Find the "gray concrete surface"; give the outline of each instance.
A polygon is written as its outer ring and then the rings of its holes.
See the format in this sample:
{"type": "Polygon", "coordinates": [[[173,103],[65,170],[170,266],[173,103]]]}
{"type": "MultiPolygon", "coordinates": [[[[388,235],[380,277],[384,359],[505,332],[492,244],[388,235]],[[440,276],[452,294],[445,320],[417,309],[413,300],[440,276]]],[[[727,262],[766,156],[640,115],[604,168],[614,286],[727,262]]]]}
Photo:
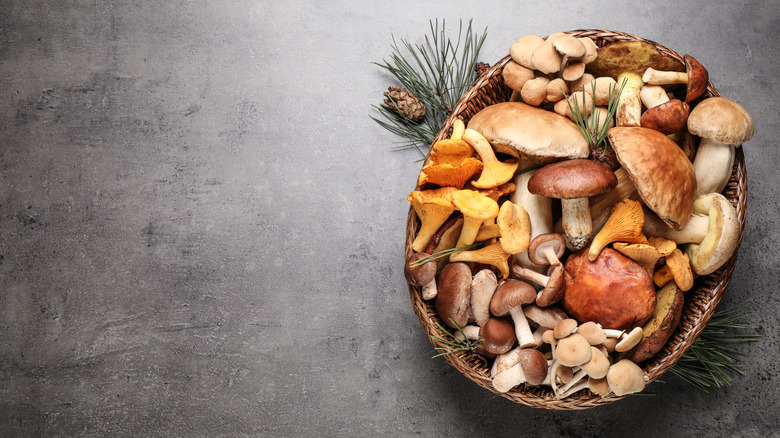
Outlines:
{"type": "Polygon", "coordinates": [[[0,1],[0,436],[511,436],[715,436],[778,437],[778,264],[778,87],[780,6],[776,1],[686,2],[560,2],[376,2],[164,1],[0,1]],[[476,29],[489,29],[481,60],[495,63],[519,35],[583,28],[622,29],[698,57],[723,95],[740,102],[755,118],[756,135],[746,146],[749,213],[737,268],[723,302],[727,306],[750,300],[762,342],[738,347],[745,356],[744,376],[735,376],[733,386],[704,394],[670,375],[642,395],[586,412],[550,412],[516,405],[472,384],[434,354],[410,306],[401,267],[408,194],[419,170],[416,151],[391,151],[396,138],[368,119],[391,79],[372,63],[389,55],[392,36],[421,43],[430,19],[473,19],[476,29]]]}

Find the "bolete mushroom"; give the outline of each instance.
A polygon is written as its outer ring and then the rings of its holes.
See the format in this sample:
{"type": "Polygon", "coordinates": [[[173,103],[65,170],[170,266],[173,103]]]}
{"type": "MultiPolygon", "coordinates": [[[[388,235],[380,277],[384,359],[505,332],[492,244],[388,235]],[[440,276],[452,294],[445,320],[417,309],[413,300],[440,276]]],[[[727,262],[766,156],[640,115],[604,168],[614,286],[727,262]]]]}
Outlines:
{"type": "MultiPolygon", "coordinates": [[[[523,207],[525,211],[529,214],[530,230],[530,238],[529,251],[535,239],[540,235],[549,233],[553,230],[552,203],[551,199],[540,195],[535,195],[530,193],[527,188],[527,183],[537,170],[527,170],[520,173],[515,177],[514,182],[517,187],[516,191],[510,196],[510,200],[516,205],[523,207]]],[[[538,272],[542,272],[544,267],[534,263],[530,260],[528,251],[513,255],[514,261],[527,268],[532,269],[538,272]]],[[[565,241],[563,241],[562,250],[565,250],[565,241]]]]}
{"type": "Polygon", "coordinates": [[[641,324],[651,315],[656,302],[655,291],[652,280],[647,271],[629,258],[610,248],[604,248],[595,262],[589,262],[586,250],[570,255],[565,263],[566,291],[563,300],[563,307],[571,317],[581,322],[592,321],[598,323],[605,329],[626,330],[641,324]]]}
{"type": "Polygon", "coordinates": [[[640,123],[642,127],[653,129],[658,131],[666,135],[674,134],[685,127],[690,113],[690,108],[688,104],[678,99],[674,99],[648,109],[641,115],[640,123]]]}
{"type": "Polygon", "coordinates": [[[655,212],[672,228],[681,229],[691,217],[696,189],[696,182],[693,166],[682,149],[665,135],[655,130],[639,127],[616,127],[609,130],[607,135],[616,153],[617,159],[626,170],[636,189],[646,206],[655,212]]]}
{"type": "Polygon", "coordinates": [[[753,137],[754,125],[751,117],[744,108],[735,102],[723,97],[711,97],[698,103],[691,112],[687,122],[688,130],[693,134],[702,138],[699,144],[693,164],[695,171],[697,186],[697,193],[701,195],[715,192],[720,194],[727,184],[732,173],[736,148],[753,137]]]}
{"type": "Polygon", "coordinates": [[[493,378],[492,383],[495,390],[502,393],[506,393],[513,388],[523,383],[533,386],[541,385],[546,379],[548,372],[548,364],[544,354],[538,350],[530,348],[520,350],[518,363],[511,367],[499,373],[493,378]]]}
{"type": "Polygon", "coordinates": [[[697,198],[693,205],[693,213],[687,225],[682,230],[674,230],[664,224],[655,215],[647,214],[643,229],[646,235],[663,237],[684,245],[693,271],[699,275],[707,275],[718,269],[730,259],[739,244],[740,227],[735,208],[731,204],[724,196],[718,193],[713,193],[697,198]]]}
{"type": "Polygon", "coordinates": [[[686,72],[668,71],[660,71],[651,67],[646,70],[642,77],[643,81],[649,84],[658,85],[687,84],[686,91],[685,102],[691,103],[703,94],[706,90],[708,79],[708,72],[696,59],[691,56],[686,54],[684,57],[686,72]]]}
{"type": "Polygon", "coordinates": [[[553,198],[561,199],[562,213],[562,224],[567,243],[573,250],[578,250],[584,247],[590,242],[592,227],[588,197],[598,195],[608,191],[616,186],[617,180],[613,172],[600,164],[590,160],[578,159],[557,162],[546,166],[538,170],[528,182],[528,189],[530,193],[553,198]]]}

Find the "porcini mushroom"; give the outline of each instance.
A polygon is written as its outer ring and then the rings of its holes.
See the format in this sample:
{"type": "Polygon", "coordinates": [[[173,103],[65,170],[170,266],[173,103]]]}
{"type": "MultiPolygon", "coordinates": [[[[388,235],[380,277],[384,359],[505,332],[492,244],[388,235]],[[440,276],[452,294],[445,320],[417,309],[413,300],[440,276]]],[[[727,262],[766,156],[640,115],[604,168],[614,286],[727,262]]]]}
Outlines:
{"type": "Polygon", "coordinates": [[[736,210],[724,196],[718,193],[712,193],[696,199],[693,206],[693,214],[687,226],[680,230],[674,230],[664,224],[655,216],[648,214],[643,229],[647,235],[661,236],[684,245],[693,271],[699,275],[707,275],[718,269],[730,259],[739,244],[740,225],[737,217],[736,210]]]}
{"type": "Polygon", "coordinates": [[[452,187],[443,187],[435,190],[413,191],[407,198],[411,203],[421,223],[420,228],[411,246],[415,252],[423,252],[428,244],[431,238],[447,220],[454,211],[455,207],[452,201],[452,195],[458,190],[452,187]]]}
{"type": "Polygon", "coordinates": [[[567,243],[573,250],[578,250],[590,243],[592,228],[588,197],[597,195],[608,191],[615,187],[617,180],[613,172],[605,167],[591,160],[578,159],[558,162],[546,166],[538,170],[528,182],[528,189],[530,193],[553,198],[561,199],[562,213],[562,224],[567,243]]]}
{"type": "Polygon", "coordinates": [[[422,287],[421,292],[423,300],[428,300],[434,298],[437,294],[436,278],[437,265],[433,260],[421,264],[414,263],[430,255],[426,253],[414,253],[408,258],[404,269],[404,273],[408,283],[414,286],[422,287]]]}
{"type": "Polygon", "coordinates": [[[468,322],[468,311],[470,303],[472,279],[471,269],[464,263],[449,263],[442,270],[437,280],[438,295],[435,298],[435,307],[439,316],[445,324],[453,328],[464,327],[468,322]]]}
{"type": "Polygon", "coordinates": [[[708,79],[708,72],[696,59],[691,56],[686,54],[684,58],[686,68],[686,72],[666,71],[660,71],[651,67],[646,70],[642,77],[643,81],[649,84],[658,85],[683,84],[687,84],[686,91],[685,102],[690,103],[702,95],[706,90],[708,79]]]}
{"type": "Polygon", "coordinates": [[[640,91],[640,98],[645,107],[649,109],[670,101],[669,96],[666,91],[662,86],[645,84],[640,91]]]}
{"type": "Polygon", "coordinates": [[[471,190],[464,189],[452,193],[451,198],[453,206],[463,213],[464,223],[456,247],[461,247],[473,244],[479,231],[480,226],[485,220],[494,218],[498,215],[499,209],[497,202],[478,192],[471,190]]]}
{"type": "Polygon", "coordinates": [[[536,297],[536,292],[533,287],[526,283],[515,279],[506,279],[501,281],[491,301],[490,308],[491,313],[497,317],[502,317],[508,314],[512,317],[514,324],[518,345],[522,348],[530,347],[535,345],[535,339],[523,311],[523,306],[533,302],[536,297]]]}
{"type": "Polygon", "coordinates": [[[644,223],[644,211],[640,202],[629,199],[625,199],[615,204],[611,209],[611,213],[606,223],[596,235],[590,245],[588,255],[589,261],[594,261],[598,256],[602,249],[612,242],[622,242],[637,243],[647,241],[642,232],[642,227],[644,223]]]}
{"type": "Polygon", "coordinates": [[[648,109],[641,115],[640,123],[642,127],[656,130],[667,135],[674,134],[685,127],[689,116],[690,108],[687,103],[677,99],[673,99],[648,109]]]}
{"type": "Polygon", "coordinates": [[[642,103],[640,96],[640,92],[644,84],[642,78],[638,74],[627,71],[618,75],[615,82],[622,87],[622,91],[619,97],[615,114],[615,123],[617,127],[641,126],[642,103]]]}
{"type": "Polygon", "coordinates": [[[711,97],[698,103],[688,117],[687,125],[690,132],[702,138],[699,144],[693,164],[695,171],[697,186],[697,193],[701,195],[715,192],[720,194],[727,184],[732,172],[736,148],[753,137],[754,129],[753,122],[751,117],[744,108],[735,102],[723,97],[711,97]]]}
{"type": "Polygon", "coordinates": [[[492,147],[488,140],[480,133],[472,129],[467,128],[462,138],[473,147],[477,152],[482,160],[484,166],[479,178],[471,183],[476,187],[485,189],[495,187],[505,183],[511,180],[518,166],[517,162],[513,160],[502,162],[498,160],[492,147]]]}

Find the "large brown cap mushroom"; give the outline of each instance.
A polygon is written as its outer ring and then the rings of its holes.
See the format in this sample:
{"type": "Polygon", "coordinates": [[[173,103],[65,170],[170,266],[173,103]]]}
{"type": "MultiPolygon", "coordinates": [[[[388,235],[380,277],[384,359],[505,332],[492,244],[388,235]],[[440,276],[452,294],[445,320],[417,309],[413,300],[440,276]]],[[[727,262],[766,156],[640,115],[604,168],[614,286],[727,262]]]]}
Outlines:
{"type": "Polygon", "coordinates": [[[685,71],[684,64],[661,53],[655,45],[644,41],[619,41],[599,48],[596,60],[588,65],[589,71],[597,77],[608,76],[615,78],[622,72],[631,72],[641,75],[649,67],[659,70],[668,71],[685,71]]]}
{"type": "Polygon", "coordinates": [[[438,314],[444,323],[453,328],[460,327],[464,327],[468,321],[468,311],[471,297],[472,275],[470,268],[465,263],[457,262],[446,265],[439,275],[437,282],[438,293],[435,299],[435,306],[438,314]]]}
{"type": "Polygon", "coordinates": [[[687,125],[691,133],[703,138],[708,138],[718,142],[738,146],[752,138],[754,131],[753,120],[747,111],[734,101],[721,97],[712,97],[699,102],[689,114],[687,125]]]}
{"type": "Polygon", "coordinates": [[[468,127],[479,132],[487,139],[497,152],[503,153],[526,159],[549,162],[561,159],[586,158],[590,152],[590,148],[575,123],[567,118],[553,112],[531,106],[521,102],[501,102],[482,109],[469,120],[468,127]]]}
{"type": "Polygon", "coordinates": [[[657,213],[660,218],[674,229],[681,229],[690,219],[696,194],[696,181],[693,166],[682,149],[665,135],[655,130],[639,127],[618,127],[608,130],[608,137],[615,151],[618,160],[628,173],[645,205],[657,213]]]}
{"type": "Polygon", "coordinates": [[[511,309],[534,302],[537,294],[534,288],[529,284],[519,280],[513,279],[505,279],[500,282],[497,289],[494,294],[490,304],[490,310],[493,315],[499,317],[507,315],[511,309]]]}
{"type": "Polygon", "coordinates": [[[543,353],[536,349],[527,348],[520,351],[520,363],[526,377],[526,382],[530,385],[536,386],[542,384],[547,376],[548,368],[548,363],[543,353]]]}
{"type": "Polygon", "coordinates": [[[512,347],[516,340],[515,331],[512,325],[503,319],[495,318],[490,318],[482,325],[479,331],[479,337],[483,340],[480,344],[485,351],[492,354],[502,354],[508,352],[512,347]]]}
{"type": "Polygon", "coordinates": [[[641,324],[651,316],[656,303],[656,294],[652,279],[646,270],[627,257],[608,247],[603,249],[594,262],[588,260],[587,251],[581,251],[568,257],[565,265],[566,291],[563,300],[564,309],[573,318],[581,322],[592,321],[598,323],[605,329],[626,330],[641,324]]]}

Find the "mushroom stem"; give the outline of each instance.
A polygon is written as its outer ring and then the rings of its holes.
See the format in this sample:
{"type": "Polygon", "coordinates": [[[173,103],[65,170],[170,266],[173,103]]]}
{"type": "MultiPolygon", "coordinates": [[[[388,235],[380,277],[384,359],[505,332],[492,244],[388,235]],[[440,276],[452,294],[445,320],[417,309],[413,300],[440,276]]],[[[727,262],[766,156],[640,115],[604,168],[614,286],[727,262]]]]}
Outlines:
{"type": "Polygon", "coordinates": [[[532,347],[536,345],[536,342],[532,331],[524,314],[521,305],[510,309],[510,314],[513,320],[515,329],[516,336],[518,341],[518,345],[522,348],[532,347]]]}
{"type": "Polygon", "coordinates": [[[700,215],[694,214],[683,229],[679,230],[675,230],[670,227],[654,214],[645,214],[645,222],[643,226],[643,233],[648,236],[657,236],[672,240],[679,244],[690,243],[701,243],[707,234],[709,227],[709,217],[705,215],[700,215]]]}
{"type": "Polygon", "coordinates": [[[640,91],[640,98],[645,107],[649,109],[668,102],[670,99],[663,87],[659,85],[645,85],[640,91]]]}
{"type": "Polygon", "coordinates": [[[734,145],[718,142],[708,138],[703,138],[700,143],[693,163],[697,186],[697,195],[703,195],[714,193],[721,193],[730,179],[735,158],[736,149],[734,145]]]}
{"type": "Polygon", "coordinates": [[[518,363],[499,373],[493,378],[492,383],[495,390],[501,393],[505,393],[526,381],[526,377],[524,372],[520,363],[518,363]]]}
{"type": "Polygon", "coordinates": [[[547,286],[550,277],[547,276],[527,268],[522,267],[518,264],[514,264],[512,267],[513,273],[520,278],[528,280],[543,287],[547,286]]]}
{"type": "MultiPolygon", "coordinates": [[[[535,170],[521,172],[513,181],[516,186],[515,192],[511,195],[510,200],[516,205],[522,207],[528,212],[531,225],[531,230],[530,239],[532,240],[536,237],[541,234],[552,232],[553,228],[552,217],[552,203],[551,199],[540,195],[535,195],[530,193],[527,188],[528,180],[537,172],[535,170]]],[[[532,269],[538,272],[543,272],[545,267],[537,265],[530,261],[527,252],[523,252],[514,255],[513,257],[516,262],[527,268],[532,269]]],[[[520,161],[520,170],[526,170],[537,164],[530,161],[520,161]]]]}
{"type": "Polygon", "coordinates": [[[577,251],[583,248],[590,242],[592,235],[592,224],[588,198],[575,198],[571,199],[561,199],[562,213],[562,224],[567,243],[573,251],[577,251]]]}
{"type": "Polygon", "coordinates": [[[435,279],[422,286],[422,296],[423,300],[429,300],[434,298],[437,296],[438,292],[436,281],[435,279]]]}
{"type": "Polygon", "coordinates": [[[563,399],[583,389],[589,389],[589,382],[587,378],[583,380],[579,380],[577,384],[564,389],[562,387],[562,391],[559,395],[559,398],[563,399]]]}
{"type": "Polygon", "coordinates": [[[665,71],[661,71],[651,68],[647,68],[642,77],[642,80],[646,83],[654,85],[677,84],[687,84],[689,79],[687,72],[665,71]]]}
{"type": "Polygon", "coordinates": [[[582,381],[585,377],[585,382],[587,385],[587,374],[584,369],[580,369],[580,370],[576,372],[571,380],[563,386],[559,388],[560,398],[564,398],[569,395],[583,388],[580,388],[574,391],[567,393],[567,391],[571,389],[574,385],[582,381]]]}

